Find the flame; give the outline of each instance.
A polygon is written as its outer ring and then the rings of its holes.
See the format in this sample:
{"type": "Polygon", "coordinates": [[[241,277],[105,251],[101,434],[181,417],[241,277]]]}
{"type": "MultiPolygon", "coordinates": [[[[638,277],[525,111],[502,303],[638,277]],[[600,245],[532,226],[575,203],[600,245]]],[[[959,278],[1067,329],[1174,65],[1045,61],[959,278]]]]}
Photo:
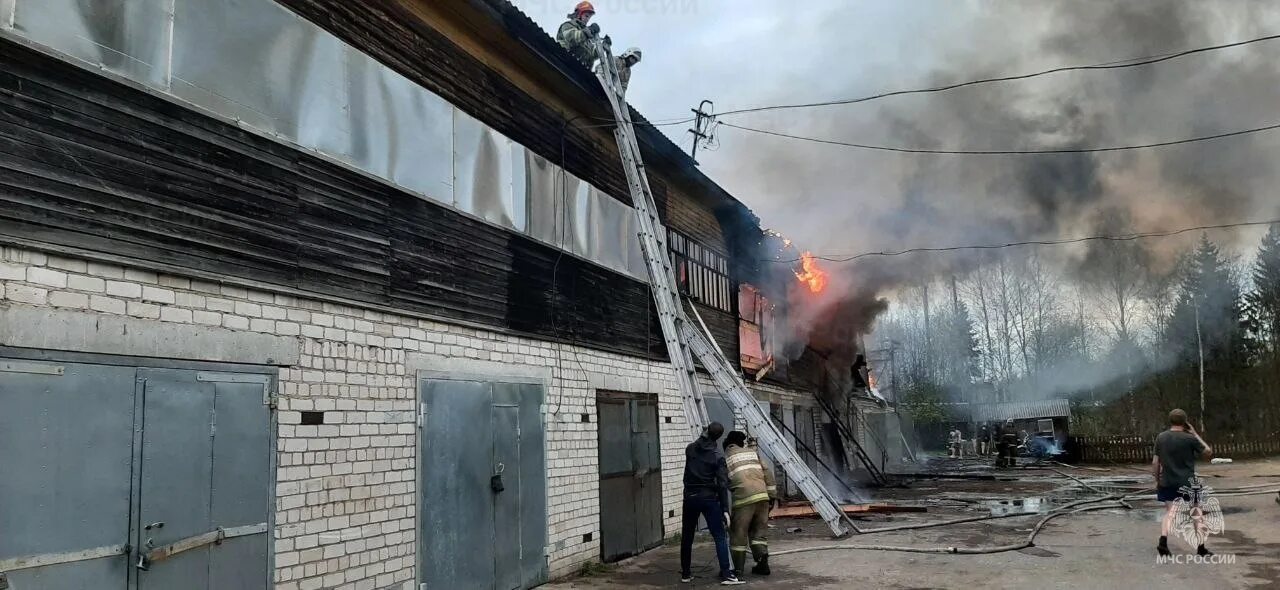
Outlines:
{"type": "Polygon", "coordinates": [[[804,272],[795,272],[796,277],[813,293],[821,293],[827,285],[828,281],[828,273],[819,266],[815,257],[811,252],[805,251],[801,256],[801,265],[804,272]]]}

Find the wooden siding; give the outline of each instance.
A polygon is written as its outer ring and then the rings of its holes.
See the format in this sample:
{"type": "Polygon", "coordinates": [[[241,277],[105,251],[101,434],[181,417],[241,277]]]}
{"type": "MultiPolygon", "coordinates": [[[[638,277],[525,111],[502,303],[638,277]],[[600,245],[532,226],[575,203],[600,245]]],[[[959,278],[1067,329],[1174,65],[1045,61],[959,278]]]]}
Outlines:
{"type": "MultiPolygon", "coordinates": [[[[0,41],[0,243],[39,244],[152,268],[158,263],[211,276],[248,280],[444,319],[451,319],[628,354],[661,358],[665,353],[647,285],[443,206],[395,189],[356,172],[7,41],[0,41]]],[[[702,310],[731,359],[737,355],[736,334],[724,331],[725,313],[702,310]]]]}

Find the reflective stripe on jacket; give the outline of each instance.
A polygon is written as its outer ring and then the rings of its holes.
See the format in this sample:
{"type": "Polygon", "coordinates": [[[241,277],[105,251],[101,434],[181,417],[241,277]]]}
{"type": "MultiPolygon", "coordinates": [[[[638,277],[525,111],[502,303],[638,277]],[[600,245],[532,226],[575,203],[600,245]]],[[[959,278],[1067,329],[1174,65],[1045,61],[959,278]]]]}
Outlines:
{"type": "Polygon", "coordinates": [[[560,45],[571,53],[576,59],[589,67],[595,60],[595,51],[590,42],[592,37],[586,26],[574,19],[571,19],[561,25],[557,34],[557,40],[560,45]]]}
{"type": "Polygon", "coordinates": [[[776,488],[772,472],[762,463],[756,450],[737,446],[729,446],[726,453],[726,460],[729,476],[733,507],[735,508],[776,498],[776,488]]]}

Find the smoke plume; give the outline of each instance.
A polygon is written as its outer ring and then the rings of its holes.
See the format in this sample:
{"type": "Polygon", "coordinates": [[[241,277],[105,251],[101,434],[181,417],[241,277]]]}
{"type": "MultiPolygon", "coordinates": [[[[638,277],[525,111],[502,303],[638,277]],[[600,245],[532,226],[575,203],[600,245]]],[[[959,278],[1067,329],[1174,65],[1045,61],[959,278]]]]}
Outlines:
{"type": "MultiPolygon", "coordinates": [[[[1005,242],[1111,232],[1147,231],[1278,216],[1280,201],[1274,193],[1279,168],[1273,165],[1280,133],[1264,133],[1174,147],[1125,152],[1002,156],[915,155],[874,152],[767,137],[721,126],[725,156],[713,159],[709,171],[752,205],[764,221],[816,252],[839,254],[929,246],[1005,242]]],[[[769,112],[725,119],[748,126],[843,141],[920,148],[1009,149],[1073,148],[1147,143],[1244,129],[1279,122],[1274,93],[1280,85],[1280,41],[1184,57],[1155,65],[1096,72],[1075,72],[853,105],[769,112]]],[[[961,25],[939,30],[922,30],[912,50],[931,57],[937,68],[925,79],[899,79],[888,65],[864,68],[891,81],[871,86],[864,77],[842,76],[841,63],[858,55],[816,55],[812,63],[800,64],[788,80],[818,79],[819,83],[776,90],[779,99],[793,101],[865,95],[884,90],[939,85],[1069,65],[1099,63],[1160,54],[1272,34],[1280,29],[1280,11],[1264,0],[1246,2],[1065,0],[1054,2],[969,4],[961,25]]],[[[943,255],[916,255],[831,265],[846,290],[809,321],[836,315],[852,317],[865,330],[884,307],[882,295],[908,283],[965,273],[981,264],[983,252],[956,252],[943,255]]],[[[1142,261],[1166,269],[1194,237],[1142,241],[1142,261]]],[[[836,36],[849,8],[843,3],[813,17],[806,40],[836,36]]],[[[1088,248],[1046,250],[1044,254],[1069,268],[1088,265],[1088,248]]],[[[1236,233],[1213,236],[1230,249],[1236,233]]]]}

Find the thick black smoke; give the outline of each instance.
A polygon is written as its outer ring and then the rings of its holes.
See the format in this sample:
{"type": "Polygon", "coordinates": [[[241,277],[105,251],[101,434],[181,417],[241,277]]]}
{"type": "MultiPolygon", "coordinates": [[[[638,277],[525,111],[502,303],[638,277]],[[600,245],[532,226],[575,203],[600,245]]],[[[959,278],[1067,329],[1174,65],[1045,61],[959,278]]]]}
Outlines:
{"type": "MultiPolygon", "coordinates": [[[[1115,153],[999,156],[912,155],[871,152],[767,137],[721,128],[732,171],[711,171],[717,177],[741,179],[728,183],[735,192],[759,193],[750,199],[763,220],[818,253],[845,253],[1089,235],[1099,231],[1144,231],[1273,217],[1280,213],[1279,178],[1280,133],[1252,135],[1175,147],[1115,153]]],[[[1075,148],[1146,143],[1218,133],[1280,122],[1275,90],[1280,87],[1280,41],[1185,57],[1156,65],[1096,72],[1076,72],[854,105],[771,112],[730,119],[740,124],[829,139],[905,147],[995,149],[1075,148]]],[[[925,79],[895,80],[876,86],[861,78],[841,80],[840,60],[857,60],[856,54],[802,64],[793,78],[822,77],[821,89],[835,96],[810,96],[797,86],[789,98],[801,100],[859,96],[885,90],[938,85],[1067,65],[1112,62],[1263,36],[1280,31],[1280,7],[1271,2],[1061,0],[1035,3],[976,3],[967,27],[948,33],[921,32],[916,50],[932,55],[939,68],[925,79]]],[[[832,266],[852,286],[844,305],[865,306],[860,318],[872,318],[884,308],[879,295],[906,283],[963,273],[980,264],[986,253],[961,253],[881,259],[832,266]]],[[[1168,267],[1187,240],[1143,241],[1149,262],[1168,267]]],[[[1070,268],[1087,263],[1087,251],[1081,247],[1048,254],[1070,268]]],[[[815,28],[837,27],[841,14],[815,15],[815,28]]],[[[1230,233],[1214,237],[1232,247],[1230,233]]]]}

